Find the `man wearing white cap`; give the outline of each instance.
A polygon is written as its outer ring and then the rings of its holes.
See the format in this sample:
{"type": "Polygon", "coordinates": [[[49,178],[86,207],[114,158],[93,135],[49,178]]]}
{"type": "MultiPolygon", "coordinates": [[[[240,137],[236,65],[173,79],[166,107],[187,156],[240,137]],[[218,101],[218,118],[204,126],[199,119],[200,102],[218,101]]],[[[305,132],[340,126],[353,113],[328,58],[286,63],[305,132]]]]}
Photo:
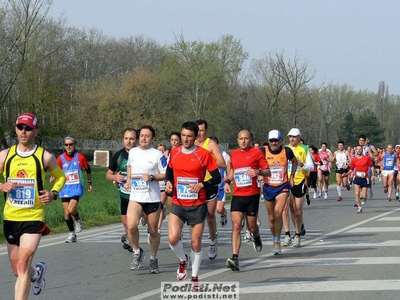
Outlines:
{"type": "Polygon", "coordinates": [[[280,239],[283,223],[282,214],[286,204],[290,188],[294,186],[294,179],[295,171],[297,168],[297,160],[292,150],[288,147],[280,145],[282,135],[280,131],[276,130],[271,130],[268,135],[268,145],[261,149],[265,156],[270,167],[271,176],[264,178],[263,191],[266,207],[269,217],[269,224],[273,239],[273,243],[274,247],[272,253],[276,255],[281,253],[281,244],[280,239]],[[290,161],[292,165],[292,171],[289,176],[288,170],[289,162],[290,161]]]}
{"type": "MultiPolygon", "coordinates": [[[[292,150],[297,160],[298,164],[295,169],[290,161],[288,168],[288,174],[294,173],[294,184],[291,188],[291,193],[289,199],[289,203],[293,222],[295,226],[295,235],[293,245],[296,247],[300,247],[300,237],[301,227],[303,223],[303,219],[302,208],[307,188],[305,182],[307,178],[307,172],[313,170],[314,166],[312,158],[308,148],[308,146],[300,143],[301,134],[299,129],[293,128],[288,132],[289,142],[288,148],[289,146],[292,150]]],[[[288,246],[291,244],[290,229],[290,222],[288,216],[288,205],[286,205],[283,216],[283,220],[285,228],[285,235],[284,246],[288,246]]]]}

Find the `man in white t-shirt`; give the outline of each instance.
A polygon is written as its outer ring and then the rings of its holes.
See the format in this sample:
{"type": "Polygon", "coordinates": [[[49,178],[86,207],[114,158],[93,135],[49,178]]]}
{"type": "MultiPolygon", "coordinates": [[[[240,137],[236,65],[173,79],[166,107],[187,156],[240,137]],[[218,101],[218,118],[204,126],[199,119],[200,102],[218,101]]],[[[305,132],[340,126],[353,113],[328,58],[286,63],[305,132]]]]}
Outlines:
{"type": "Polygon", "coordinates": [[[139,140],[139,146],[130,150],[127,165],[127,182],[125,188],[131,190],[128,207],[127,216],[127,237],[133,249],[133,260],[131,264],[131,270],[138,270],[145,257],[143,249],[139,247],[139,234],[138,227],[139,221],[143,213],[147,216],[148,232],[150,236],[151,255],[150,260],[150,273],[159,273],[158,264],[157,253],[160,242],[160,237],[158,233],[158,223],[162,207],[159,181],[165,180],[165,170],[162,164],[162,160],[163,154],[152,146],[155,136],[155,130],[150,126],[145,126],[140,129],[139,140]]]}

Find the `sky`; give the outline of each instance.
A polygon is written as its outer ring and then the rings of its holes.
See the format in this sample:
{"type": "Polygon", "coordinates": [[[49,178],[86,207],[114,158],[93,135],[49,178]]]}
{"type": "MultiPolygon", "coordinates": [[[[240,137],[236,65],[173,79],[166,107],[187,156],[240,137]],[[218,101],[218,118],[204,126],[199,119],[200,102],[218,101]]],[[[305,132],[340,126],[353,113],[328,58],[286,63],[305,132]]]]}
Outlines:
{"type": "Polygon", "coordinates": [[[311,82],[317,86],[332,84],[347,84],[355,90],[368,90],[377,93],[379,82],[384,81],[388,86],[390,94],[400,95],[400,0],[242,0],[204,0],[198,1],[178,0],[54,0],[50,13],[51,18],[65,18],[68,25],[84,29],[97,28],[110,37],[118,38],[143,35],[163,45],[173,44],[177,36],[182,35],[188,41],[199,40],[207,43],[217,41],[222,35],[231,35],[240,40],[244,48],[250,55],[244,67],[249,67],[251,59],[261,59],[270,54],[283,53],[286,60],[292,60],[296,56],[300,62],[306,63],[311,71],[315,71],[315,79],[311,82]]]}

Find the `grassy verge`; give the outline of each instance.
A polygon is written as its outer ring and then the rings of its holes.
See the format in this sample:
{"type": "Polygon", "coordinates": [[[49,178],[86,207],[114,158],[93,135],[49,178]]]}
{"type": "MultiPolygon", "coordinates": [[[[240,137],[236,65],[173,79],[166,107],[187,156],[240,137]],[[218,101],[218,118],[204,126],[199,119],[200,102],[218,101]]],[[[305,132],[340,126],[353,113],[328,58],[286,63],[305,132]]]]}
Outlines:
{"type": "MultiPolygon", "coordinates": [[[[93,191],[88,193],[87,188],[87,178],[85,173],[85,191],[83,197],[80,199],[78,207],[79,212],[83,219],[83,226],[86,228],[120,222],[120,217],[118,199],[117,188],[113,186],[113,184],[105,179],[107,168],[93,166],[92,169],[93,191]]],[[[52,233],[57,233],[68,232],[68,230],[64,220],[63,208],[60,200],[56,200],[45,207],[46,222],[52,233]]],[[[0,221],[3,221],[3,213],[4,201],[0,201],[0,221]]],[[[48,174],[45,186],[46,189],[50,189],[51,185],[49,182],[49,176],[48,174]]],[[[3,231],[1,229],[0,236],[0,242],[5,242],[3,231]]]]}

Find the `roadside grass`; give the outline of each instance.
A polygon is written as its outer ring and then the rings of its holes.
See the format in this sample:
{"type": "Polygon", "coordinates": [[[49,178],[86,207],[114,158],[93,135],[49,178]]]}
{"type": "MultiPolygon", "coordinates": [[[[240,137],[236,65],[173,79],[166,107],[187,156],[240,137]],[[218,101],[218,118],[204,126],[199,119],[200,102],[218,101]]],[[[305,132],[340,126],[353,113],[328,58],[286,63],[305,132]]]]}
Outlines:
{"type": "MultiPolygon", "coordinates": [[[[92,171],[93,191],[88,193],[87,188],[87,178],[85,173],[85,188],[83,197],[79,201],[78,209],[83,221],[83,228],[87,228],[121,222],[120,218],[118,198],[117,188],[113,186],[112,182],[106,180],[105,175],[108,169],[103,167],[91,166],[92,171]]],[[[62,204],[60,198],[46,206],[45,207],[46,225],[51,229],[51,233],[57,233],[68,232],[66,224],[64,220],[64,216],[62,204]]],[[[0,201],[0,221],[3,222],[3,215],[4,201],[0,201]]],[[[52,186],[49,182],[50,175],[48,174],[46,178],[45,189],[51,189],[52,186]]],[[[1,230],[0,235],[0,242],[4,242],[5,240],[2,228],[1,230]]]]}

